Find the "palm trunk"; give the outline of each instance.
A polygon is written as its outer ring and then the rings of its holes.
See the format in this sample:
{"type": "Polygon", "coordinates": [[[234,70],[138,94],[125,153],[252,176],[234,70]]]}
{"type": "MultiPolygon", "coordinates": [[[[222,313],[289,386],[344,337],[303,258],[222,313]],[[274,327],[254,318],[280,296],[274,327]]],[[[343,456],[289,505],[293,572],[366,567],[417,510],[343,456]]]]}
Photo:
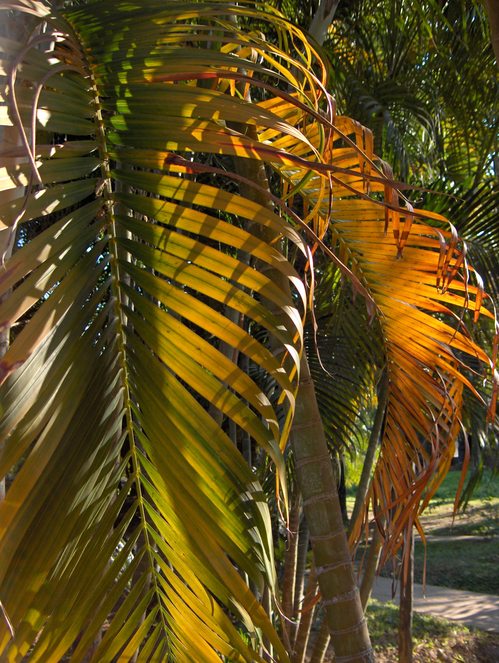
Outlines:
{"type": "MultiPolygon", "coordinates": [[[[374,660],[371,644],[356,582],[329,452],[306,354],[301,357],[300,378],[294,421],[291,433],[291,442],[294,455],[297,481],[303,500],[303,507],[309,530],[318,582],[326,613],[329,630],[338,663],[369,663],[374,660]]],[[[250,159],[237,158],[235,162],[236,171],[265,190],[270,191],[264,164],[250,159]]],[[[249,194],[261,204],[272,206],[270,199],[258,191],[252,190],[249,194]]],[[[270,231],[255,224],[250,231],[268,241],[270,231]]],[[[287,279],[279,272],[274,272],[273,276],[283,290],[290,288],[287,279]]],[[[249,127],[248,133],[256,138],[255,128],[249,127]]],[[[246,193],[246,184],[240,184],[241,192],[246,193]]]]}
{"type": "Polygon", "coordinates": [[[487,10],[491,35],[491,40],[495,55],[498,68],[499,66],[499,6],[496,0],[485,0],[485,6],[487,10]]]}
{"type": "MultiPolygon", "coordinates": [[[[251,438],[249,434],[241,430],[241,451],[244,458],[249,467],[252,468],[253,464],[253,458],[251,438]]],[[[249,374],[249,359],[247,355],[241,353],[240,357],[241,367],[243,371],[247,374],[249,374]]]]}
{"type": "Polygon", "coordinates": [[[367,559],[364,568],[364,572],[360,586],[360,592],[361,602],[365,612],[371,594],[380,555],[382,538],[379,530],[375,523],[371,542],[367,555],[367,559]]]}
{"type": "MultiPolygon", "coordinates": [[[[0,359],[2,359],[9,349],[10,343],[10,328],[8,327],[0,331],[0,359]]],[[[0,249],[5,260],[8,260],[11,256],[14,245],[14,235],[5,236],[6,241],[3,246],[0,244],[0,249]]],[[[6,495],[6,481],[5,477],[0,477],[0,501],[4,500],[6,495]]],[[[10,295],[10,290],[0,299],[0,303],[10,295]]],[[[9,231],[4,231],[5,233],[9,231]]]]}
{"type": "Polygon", "coordinates": [[[411,527],[408,534],[410,540],[407,545],[408,551],[408,556],[407,567],[402,570],[400,581],[399,625],[398,640],[399,663],[412,663],[413,657],[412,623],[413,617],[413,593],[414,559],[414,538],[411,527]]]}
{"type": "Polygon", "coordinates": [[[346,487],[344,453],[337,453],[338,477],[337,483],[338,487],[338,492],[343,521],[346,527],[348,527],[348,520],[347,503],[346,499],[347,495],[346,487]]]}
{"type": "Polygon", "coordinates": [[[303,508],[310,532],[315,567],[332,642],[337,662],[366,663],[374,659],[352,563],[345,530],[335,481],[326,439],[306,355],[301,360],[301,376],[291,440],[295,461],[296,475],[303,499],[303,508]]]}
{"type": "MultiPolygon", "coordinates": [[[[297,567],[298,537],[299,533],[300,511],[300,498],[298,496],[293,499],[290,510],[288,533],[288,542],[284,560],[284,574],[282,584],[282,607],[285,618],[293,619],[295,616],[294,612],[295,594],[295,582],[297,567]]],[[[290,632],[289,623],[283,623],[283,629],[290,632]]]]}
{"type": "Polygon", "coordinates": [[[297,637],[298,630],[301,629],[301,621],[303,617],[302,611],[304,595],[306,568],[307,570],[307,557],[309,541],[309,532],[305,517],[301,517],[298,540],[297,563],[295,578],[294,607],[293,614],[300,617],[290,630],[291,636],[291,642],[294,643],[297,637]]]}
{"type": "Polygon", "coordinates": [[[302,607],[301,615],[293,648],[292,663],[304,663],[309,638],[314,616],[316,612],[316,608],[313,602],[317,596],[318,588],[315,573],[312,572],[309,577],[308,586],[304,603],[302,607]],[[307,605],[310,601],[311,605],[307,605]]]}
{"type": "Polygon", "coordinates": [[[309,29],[309,33],[322,45],[327,35],[329,27],[334,17],[339,1],[340,0],[320,0],[319,4],[310,24],[309,29]]]}
{"type": "MultiPolygon", "coordinates": [[[[23,17],[23,21],[17,17],[3,15],[2,25],[0,29],[0,37],[20,40],[25,38],[30,29],[31,21],[30,17],[23,17]]],[[[4,263],[10,258],[15,247],[16,231],[9,227],[0,231],[0,260],[4,263]]],[[[0,145],[4,151],[21,145],[19,130],[13,126],[0,126],[0,145]]],[[[19,165],[23,159],[18,157],[7,157],[3,156],[2,163],[8,174],[15,178],[19,176],[19,165]]],[[[10,327],[0,330],[0,360],[6,354],[10,346],[10,327]]],[[[0,477],[0,501],[5,500],[6,488],[6,482],[5,477],[0,477]]],[[[5,94],[5,75],[2,80],[1,91],[3,97],[5,94]]],[[[1,299],[0,303],[9,297],[10,291],[7,291],[1,299]]],[[[5,265],[1,264],[0,269],[4,271],[5,265]]]]}
{"type": "MultiPolygon", "coordinates": [[[[267,585],[264,589],[262,599],[262,605],[270,619],[272,619],[272,597],[270,589],[267,585]]],[[[268,639],[264,637],[264,642],[263,642],[265,650],[262,653],[262,658],[270,663],[274,661],[273,654],[273,649],[272,645],[268,639]]]]}

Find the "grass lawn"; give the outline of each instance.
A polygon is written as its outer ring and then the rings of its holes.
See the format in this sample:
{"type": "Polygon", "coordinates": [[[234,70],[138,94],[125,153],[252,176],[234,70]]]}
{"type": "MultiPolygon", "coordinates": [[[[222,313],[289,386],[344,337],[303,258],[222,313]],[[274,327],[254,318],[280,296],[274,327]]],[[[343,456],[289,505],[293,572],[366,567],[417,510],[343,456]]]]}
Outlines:
{"type": "MultiPolygon", "coordinates": [[[[465,510],[453,517],[454,501],[461,473],[453,469],[447,476],[421,518],[424,529],[427,536],[426,559],[426,583],[456,589],[499,595],[499,475],[486,470],[482,481],[475,491],[465,510]]],[[[425,555],[425,548],[420,541],[416,539],[415,554],[415,582],[422,584],[425,555]]],[[[353,498],[351,494],[346,500],[350,511],[353,506],[353,498]]],[[[390,561],[382,575],[390,575],[392,568],[390,561]]],[[[360,546],[358,554],[358,559],[364,549],[360,546]]]]}
{"type": "Polygon", "coordinates": [[[434,535],[499,535],[499,473],[494,474],[489,470],[484,470],[483,478],[481,482],[476,488],[465,509],[460,511],[452,521],[454,501],[460,478],[460,470],[451,470],[434,496],[422,517],[426,529],[434,535]]]}
{"type": "MultiPolygon", "coordinates": [[[[499,659],[499,633],[487,633],[469,628],[461,624],[430,616],[415,613],[413,617],[413,655],[414,663],[496,663],[499,659]]],[[[392,603],[381,603],[375,600],[371,600],[368,607],[367,614],[370,635],[377,663],[398,663],[398,606],[392,603]]],[[[334,656],[330,647],[324,659],[324,663],[334,663],[334,656]]],[[[316,632],[312,632],[309,653],[311,653],[316,632]]]]}
{"type": "MultiPolygon", "coordinates": [[[[494,475],[489,471],[484,473],[484,477],[464,511],[457,514],[453,521],[453,505],[460,475],[459,471],[451,471],[446,478],[422,517],[422,521],[428,540],[426,555],[426,582],[431,584],[484,593],[499,594],[499,475],[494,475]]],[[[415,582],[422,582],[424,559],[424,545],[417,541],[415,552],[415,582]]]]}
{"type": "MultiPolygon", "coordinates": [[[[499,634],[477,631],[460,624],[429,616],[414,613],[413,621],[414,663],[425,663],[433,661],[453,663],[491,663],[499,660],[499,634]]],[[[396,663],[398,659],[397,643],[398,633],[398,607],[391,603],[384,604],[371,600],[367,611],[369,627],[377,663],[396,663]]]]}
{"type": "MultiPolygon", "coordinates": [[[[426,569],[426,582],[429,584],[489,594],[499,594],[499,538],[486,541],[453,541],[451,537],[447,541],[429,542],[427,548],[426,569]]],[[[423,583],[424,549],[423,544],[416,544],[415,551],[415,582],[423,583]]]]}

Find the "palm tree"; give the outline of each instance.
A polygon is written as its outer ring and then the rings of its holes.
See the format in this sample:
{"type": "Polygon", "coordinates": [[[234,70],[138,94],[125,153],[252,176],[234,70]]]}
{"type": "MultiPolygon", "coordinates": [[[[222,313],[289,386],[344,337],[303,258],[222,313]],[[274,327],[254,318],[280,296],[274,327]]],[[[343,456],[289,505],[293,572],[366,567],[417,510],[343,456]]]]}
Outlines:
{"type": "Polygon", "coordinates": [[[458,422],[463,384],[471,387],[453,351],[459,350],[488,363],[487,357],[462,328],[451,327],[455,309],[486,314],[480,290],[468,283],[458,240],[439,216],[414,209],[399,196],[383,164],[374,157],[371,134],[349,118],[338,117],[326,88],[325,66],[303,34],[276,12],[269,15],[253,4],[89,2],[63,11],[33,0],[14,0],[3,5],[10,19],[27,15],[25,37],[1,37],[1,58],[6,75],[2,121],[17,138],[2,141],[3,170],[0,200],[5,246],[16,237],[16,250],[10,258],[4,249],[0,285],[2,327],[11,329],[10,346],[1,362],[0,476],[7,476],[6,496],[0,505],[0,650],[3,660],[187,660],[288,661],[285,620],[263,603],[278,600],[269,504],[254,467],[247,466],[237,441],[248,436],[274,464],[278,507],[286,514],[287,494],[283,453],[291,430],[298,478],[314,548],[315,567],[338,659],[362,661],[372,656],[352,570],[325,439],[303,347],[303,321],[313,294],[312,267],[316,249],[332,260],[379,321],[390,382],[385,439],[372,494],[375,508],[382,513],[392,549],[400,545],[405,530],[417,521],[418,503],[436,487],[448,464],[458,422]],[[252,22],[271,26],[273,40],[251,30],[252,22]]]}
{"type": "MultiPolygon", "coordinates": [[[[338,103],[344,111],[375,131],[375,152],[394,166],[396,176],[424,188],[413,192],[413,196],[419,197],[424,207],[449,217],[466,243],[470,260],[483,277],[486,289],[497,303],[497,255],[494,218],[497,214],[497,169],[494,162],[497,145],[498,120],[494,112],[497,91],[494,84],[496,69],[486,13],[482,4],[471,0],[440,4],[430,0],[413,3],[400,2],[374,3],[369,0],[359,0],[351,5],[340,4],[326,44],[333,65],[338,103]]],[[[470,399],[465,407],[474,424],[466,427],[486,439],[484,411],[476,412],[476,399],[470,399]]],[[[493,338],[494,328],[487,324],[485,334],[493,338]]],[[[477,454],[480,448],[476,443],[472,448],[472,456],[477,454]]]]}

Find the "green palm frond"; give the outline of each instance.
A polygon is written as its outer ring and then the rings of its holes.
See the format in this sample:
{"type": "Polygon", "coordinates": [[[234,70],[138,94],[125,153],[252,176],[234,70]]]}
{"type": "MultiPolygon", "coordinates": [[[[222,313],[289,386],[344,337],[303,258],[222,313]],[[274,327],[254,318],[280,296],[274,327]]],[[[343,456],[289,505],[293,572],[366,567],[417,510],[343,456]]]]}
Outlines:
{"type": "Polygon", "coordinates": [[[360,297],[355,297],[340,276],[338,269],[328,264],[316,285],[315,322],[317,328],[315,334],[310,325],[306,328],[305,340],[308,358],[326,434],[332,447],[338,451],[347,451],[354,454],[361,448],[370,423],[369,414],[375,394],[375,386],[379,371],[384,362],[381,337],[376,329],[378,321],[369,319],[364,300],[360,297]]]}
{"type": "MultiPolygon", "coordinates": [[[[271,209],[238,194],[230,179],[232,156],[281,157],[279,152],[227,127],[228,123],[277,127],[299,139],[300,131],[239,98],[234,84],[252,71],[262,79],[285,80],[279,50],[269,46],[267,68],[244,57],[248,38],[229,19],[238,15],[243,22],[255,10],[223,4],[149,3],[142,7],[114,1],[50,15],[45,29],[33,21],[26,42],[2,37],[2,63],[10,75],[3,124],[19,132],[16,145],[6,147],[3,187],[0,197],[4,234],[18,233],[18,249],[6,263],[1,277],[2,325],[17,330],[2,364],[1,474],[8,476],[7,498],[0,504],[2,531],[0,554],[1,600],[14,632],[0,619],[0,650],[5,661],[60,659],[69,651],[73,661],[84,660],[93,645],[92,661],[128,660],[137,651],[141,660],[257,660],[264,637],[282,662],[288,658],[271,621],[237,569],[246,574],[257,591],[276,588],[269,511],[258,483],[227,434],[206,411],[210,405],[252,437],[273,459],[284,488],[281,449],[293,408],[297,363],[302,341],[300,301],[305,296],[300,278],[278,249],[260,238],[265,227],[305,251],[300,237],[271,209]],[[283,398],[274,401],[221,349],[223,343],[269,373],[283,398]],[[196,153],[216,155],[229,175],[225,187],[191,175],[214,166],[196,161],[196,153]],[[263,328],[286,353],[281,361],[247,332],[246,320],[263,328]],[[290,287],[283,290],[265,271],[279,272],[290,287]],[[50,224],[33,238],[29,228],[46,218],[50,224]],[[261,300],[281,312],[278,319],[261,300]]],[[[33,11],[44,14],[43,4],[31,3],[33,11]]]]}
{"type": "Polygon", "coordinates": [[[497,181],[495,177],[484,178],[480,185],[467,189],[456,185],[451,192],[452,198],[436,196],[426,204],[437,211],[441,211],[455,220],[455,225],[467,244],[470,260],[482,277],[487,291],[494,296],[496,302],[499,302],[499,266],[498,262],[499,246],[499,233],[496,221],[499,211],[499,193],[497,181]]]}
{"type": "Polygon", "coordinates": [[[419,0],[414,3],[358,1],[353,6],[339,5],[326,47],[330,54],[336,85],[336,92],[341,110],[373,130],[376,136],[376,153],[392,163],[395,172],[405,180],[426,184],[442,177],[458,182],[475,177],[477,181],[490,167],[497,131],[497,118],[494,112],[497,100],[496,71],[484,7],[480,2],[465,1],[441,4],[432,0],[419,0]]]}

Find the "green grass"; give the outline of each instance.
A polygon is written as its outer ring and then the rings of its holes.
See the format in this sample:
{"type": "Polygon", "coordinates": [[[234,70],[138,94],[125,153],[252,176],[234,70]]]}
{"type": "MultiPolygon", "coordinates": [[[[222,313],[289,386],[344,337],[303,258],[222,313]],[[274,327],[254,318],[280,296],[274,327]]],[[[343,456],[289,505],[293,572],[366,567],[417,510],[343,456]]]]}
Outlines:
{"type": "Polygon", "coordinates": [[[480,509],[482,513],[476,514],[476,509],[469,509],[453,523],[432,529],[431,534],[434,536],[467,536],[490,537],[499,535],[499,503],[493,503],[480,509]],[[467,519],[466,515],[474,515],[473,519],[467,519]]]}
{"type": "MultiPolygon", "coordinates": [[[[465,510],[458,513],[453,520],[454,499],[460,479],[460,471],[450,471],[422,518],[423,526],[428,534],[426,583],[459,589],[499,595],[499,541],[499,476],[494,474],[489,470],[485,470],[482,482],[477,487],[465,510]]],[[[415,552],[415,582],[423,582],[424,546],[417,542],[415,552]]]]}
{"type": "MultiPolygon", "coordinates": [[[[399,619],[399,607],[393,603],[381,603],[372,598],[368,604],[367,615],[370,635],[375,647],[379,648],[388,644],[396,645],[399,619]]],[[[413,638],[416,643],[433,639],[441,639],[458,634],[469,635],[470,629],[464,625],[428,615],[413,613],[413,638]]]]}
{"type": "MultiPolygon", "coordinates": [[[[461,624],[430,616],[413,613],[413,643],[415,663],[434,661],[461,663],[491,663],[499,660],[499,634],[481,632],[467,627],[461,624]]],[[[389,663],[398,661],[397,645],[398,641],[398,607],[392,603],[383,604],[375,600],[371,600],[368,607],[367,614],[369,629],[377,660],[389,663]]]]}
{"type": "MultiPolygon", "coordinates": [[[[497,539],[478,541],[454,541],[451,537],[446,541],[430,541],[427,548],[427,565],[426,580],[428,584],[475,592],[499,595],[499,544],[497,539]]],[[[415,548],[415,582],[423,583],[424,547],[418,542],[415,548]]]]}
{"type": "MultiPolygon", "coordinates": [[[[451,470],[444,480],[434,496],[429,507],[430,510],[442,506],[450,506],[452,509],[459,484],[461,476],[460,470],[451,470]]],[[[480,482],[475,488],[471,498],[470,503],[479,503],[496,499],[499,499],[499,474],[489,469],[485,468],[483,472],[483,476],[480,482]]]]}
{"type": "MultiPolygon", "coordinates": [[[[454,500],[460,478],[460,471],[450,471],[430,504],[422,516],[422,522],[428,541],[426,552],[426,580],[427,584],[483,593],[499,595],[499,474],[494,475],[490,470],[485,470],[482,482],[476,489],[464,512],[460,512],[453,518],[454,500]]],[[[415,582],[423,583],[424,547],[420,541],[416,541],[415,554],[415,582]]],[[[382,574],[391,575],[392,565],[390,561],[382,574]]],[[[353,506],[353,498],[349,497],[347,503],[350,510],[353,506]]],[[[362,554],[362,545],[358,554],[362,554]]]]}

